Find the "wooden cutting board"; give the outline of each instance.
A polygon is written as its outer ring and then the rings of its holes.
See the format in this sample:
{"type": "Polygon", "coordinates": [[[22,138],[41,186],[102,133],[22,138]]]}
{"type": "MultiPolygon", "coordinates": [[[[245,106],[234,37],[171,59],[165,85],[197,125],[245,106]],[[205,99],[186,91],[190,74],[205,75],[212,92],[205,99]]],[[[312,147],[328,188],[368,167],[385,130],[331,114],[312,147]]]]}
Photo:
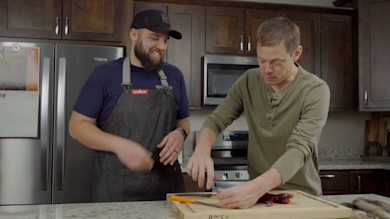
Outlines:
{"type": "MultiPolygon", "coordinates": [[[[262,203],[257,204],[247,209],[236,209],[218,208],[189,203],[184,203],[172,200],[169,196],[173,194],[167,194],[167,201],[176,214],[178,215],[180,219],[236,219],[273,218],[334,218],[349,218],[352,214],[352,209],[347,207],[330,202],[297,190],[284,190],[282,191],[271,191],[272,194],[286,193],[290,193],[294,195],[289,204],[277,204],[267,207],[262,203]]],[[[214,204],[221,204],[218,198],[212,197],[208,198],[204,197],[186,196],[188,197],[198,199],[196,200],[214,204]]],[[[175,195],[180,195],[180,193],[176,193],[175,195]]]]}

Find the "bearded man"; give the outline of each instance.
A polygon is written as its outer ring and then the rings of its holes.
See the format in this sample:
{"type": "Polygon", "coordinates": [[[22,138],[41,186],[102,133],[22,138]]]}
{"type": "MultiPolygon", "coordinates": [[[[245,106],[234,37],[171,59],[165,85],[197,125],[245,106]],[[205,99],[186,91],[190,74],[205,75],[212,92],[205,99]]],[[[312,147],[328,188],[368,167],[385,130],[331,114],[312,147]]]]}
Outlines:
{"type": "Polygon", "coordinates": [[[189,107],[184,80],[182,73],[178,68],[163,61],[169,38],[181,39],[182,35],[178,31],[171,29],[167,15],[158,10],[146,10],[135,14],[129,33],[132,42],[130,55],[98,66],[91,75],[80,92],[69,123],[69,132],[72,137],[86,146],[95,150],[91,191],[91,201],[96,202],[123,201],[156,200],[165,200],[166,193],[185,192],[184,184],[180,167],[177,160],[189,130],[189,107]]]}

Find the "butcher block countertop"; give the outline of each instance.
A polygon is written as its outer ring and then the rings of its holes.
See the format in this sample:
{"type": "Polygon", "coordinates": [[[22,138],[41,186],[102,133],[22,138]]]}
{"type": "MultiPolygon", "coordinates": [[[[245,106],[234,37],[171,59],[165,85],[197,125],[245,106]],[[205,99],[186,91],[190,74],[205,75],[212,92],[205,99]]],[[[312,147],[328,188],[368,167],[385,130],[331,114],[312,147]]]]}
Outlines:
{"type": "MultiPolygon", "coordinates": [[[[179,218],[171,208],[167,201],[141,201],[137,202],[123,202],[101,203],[90,203],[68,204],[27,205],[13,206],[0,206],[0,219],[63,219],[72,218],[76,219],[81,218],[106,219],[135,218],[153,218],[175,219],[179,218]]],[[[322,196],[319,198],[339,204],[342,203],[350,203],[357,198],[362,197],[369,199],[387,202],[390,202],[390,198],[373,194],[363,194],[359,195],[340,195],[322,196]]]]}

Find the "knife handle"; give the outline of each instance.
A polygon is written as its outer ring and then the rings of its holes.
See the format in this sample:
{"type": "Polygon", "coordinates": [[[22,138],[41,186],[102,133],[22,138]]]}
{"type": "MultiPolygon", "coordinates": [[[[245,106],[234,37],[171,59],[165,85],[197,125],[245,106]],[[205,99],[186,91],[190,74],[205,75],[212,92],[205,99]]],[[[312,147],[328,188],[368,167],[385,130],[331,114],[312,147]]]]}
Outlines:
{"type": "Polygon", "coordinates": [[[192,203],[196,201],[197,200],[185,197],[173,195],[171,195],[171,199],[174,200],[183,202],[188,203],[192,203]]]}

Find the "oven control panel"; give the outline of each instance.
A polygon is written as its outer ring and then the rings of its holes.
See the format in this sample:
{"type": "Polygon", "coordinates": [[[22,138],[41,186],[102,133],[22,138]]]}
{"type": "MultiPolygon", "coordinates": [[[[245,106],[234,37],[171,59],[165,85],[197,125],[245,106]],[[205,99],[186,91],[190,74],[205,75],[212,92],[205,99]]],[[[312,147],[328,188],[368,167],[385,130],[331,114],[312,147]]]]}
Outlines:
{"type": "Polygon", "coordinates": [[[247,143],[248,139],[248,134],[247,132],[241,133],[235,132],[231,132],[233,133],[222,133],[222,137],[223,141],[246,141],[247,143]]]}
{"type": "MultiPolygon", "coordinates": [[[[217,137],[216,141],[213,147],[213,149],[232,149],[247,148],[248,146],[248,138],[249,136],[248,131],[231,131],[225,130],[220,133],[217,137]]],[[[195,131],[195,139],[197,139],[197,135],[199,134],[199,131],[195,131]]],[[[194,146],[195,147],[196,143],[194,146]]]]}
{"type": "Polygon", "coordinates": [[[216,169],[215,174],[215,181],[245,181],[249,180],[249,176],[247,170],[235,170],[221,171],[217,171],[216,169]]]}
{"type": "Polygon", "coordinates": [[[247,148],[248,146],[248,131],[223,131],[218,135],[215,143],[213,147],[213,149],[230,149],[247,148]]]}

